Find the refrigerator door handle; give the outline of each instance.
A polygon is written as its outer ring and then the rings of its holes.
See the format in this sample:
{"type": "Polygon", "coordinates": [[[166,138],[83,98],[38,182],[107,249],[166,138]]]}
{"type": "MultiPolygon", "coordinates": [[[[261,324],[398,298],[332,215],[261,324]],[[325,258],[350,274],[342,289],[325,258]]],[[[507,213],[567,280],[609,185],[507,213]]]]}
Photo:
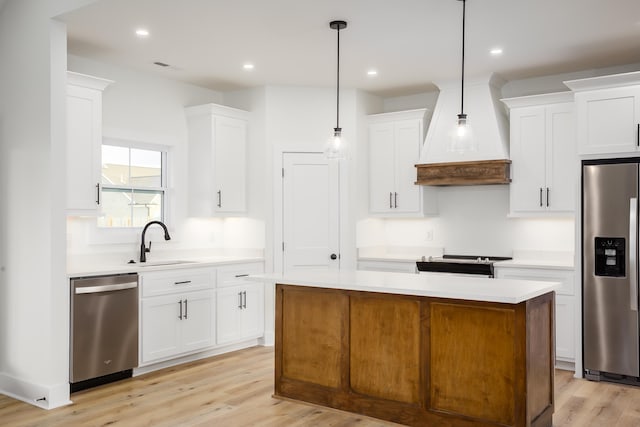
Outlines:
{"type": "Polygon", "coordinates": [[[638,311],[638,293],[637,270],[637,237],[638,233],[637,224],[638,220],[637,213],[637,208],[638,198],[630,198],[629,217],[629,275],[630,297],[630,309],[633,311],[638,311]]]}

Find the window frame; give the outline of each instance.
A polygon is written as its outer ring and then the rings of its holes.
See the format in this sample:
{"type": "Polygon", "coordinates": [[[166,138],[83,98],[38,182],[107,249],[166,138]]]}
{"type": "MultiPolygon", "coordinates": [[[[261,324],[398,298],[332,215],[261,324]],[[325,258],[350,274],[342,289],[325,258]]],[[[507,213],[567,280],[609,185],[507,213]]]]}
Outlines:
{"type": "MultiPolygon", "coordinates": [[[[161,183],[161,187],[143,187],[130,184],[126,185],[103,184],[102,179],[102,160],[100,163],[100,196],[103,200],[103,192],[105,189],[110,190],[121,190],[135,192],[149,190],[162,192],[162,214],[160,220],[169,226],[171,222],[170,206],[171,202],[171,193],[169,185],[169,171],[171,159],[171,147],[167,145],[156,143],[152,143],[129,139],[109,137],[104,136],[100,148],[102,154],[102,146],[104,145],[128,148],[129,150],[134,149],[156,151],[161,153],[161,172],[160,177],[161,183]]],[[[99,226],[97,217],[94,223],[94,228],[100,234],[128,234],[130,231],[137,235],[143,226],[117,226],[113,227],[99,226]]],[[[99,217],[103,214],[100,211],[99,217]]]]}

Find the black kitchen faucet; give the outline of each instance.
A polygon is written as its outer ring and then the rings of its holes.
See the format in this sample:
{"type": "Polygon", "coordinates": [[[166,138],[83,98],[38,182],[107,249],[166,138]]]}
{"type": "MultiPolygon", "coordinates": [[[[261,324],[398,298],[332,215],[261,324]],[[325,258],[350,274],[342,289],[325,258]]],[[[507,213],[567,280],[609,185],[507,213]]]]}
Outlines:
{"type": "Polygon", "coordinates": [[[150,221],[144,226],[141,237],[140,260],[141,263],[146,262],[146,253],[150,251],[151,245],[150,241],[148,249],[145,244],[145,234],[147,229],[150,225],[157,224],[161,226],[164,230],[164,240],[170,240],[171,238],[169,234],[168,230],[166,226],[163,222],[159,221],[150,221]]]}

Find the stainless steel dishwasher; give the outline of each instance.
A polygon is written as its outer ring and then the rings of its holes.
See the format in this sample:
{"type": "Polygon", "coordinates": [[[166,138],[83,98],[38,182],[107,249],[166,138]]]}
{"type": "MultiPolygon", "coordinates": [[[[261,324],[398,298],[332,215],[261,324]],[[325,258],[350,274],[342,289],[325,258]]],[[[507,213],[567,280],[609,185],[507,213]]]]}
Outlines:
{"type": "Polygon", "coordinates": [[[119,379],[131,376],[133,368],[138,366],[138,274],[123,274],[121,275],[105,276],[71,279],[70,381],[72,392],[119,379]]]}

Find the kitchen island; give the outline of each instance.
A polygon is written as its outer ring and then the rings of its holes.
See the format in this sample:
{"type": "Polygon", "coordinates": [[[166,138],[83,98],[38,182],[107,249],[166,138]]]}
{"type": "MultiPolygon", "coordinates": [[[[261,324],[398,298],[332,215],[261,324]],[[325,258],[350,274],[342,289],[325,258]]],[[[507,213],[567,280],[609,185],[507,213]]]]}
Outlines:
{"type": "Polygon", "coordinates": [[[339,271],[307,271],[283,275],[263,275],[250,278],[275,282],[275,396],[299,400],[414,426],[551,426],[553,409],[554,311],[554,283],[525,281],[343,270],[339,271]]]}

